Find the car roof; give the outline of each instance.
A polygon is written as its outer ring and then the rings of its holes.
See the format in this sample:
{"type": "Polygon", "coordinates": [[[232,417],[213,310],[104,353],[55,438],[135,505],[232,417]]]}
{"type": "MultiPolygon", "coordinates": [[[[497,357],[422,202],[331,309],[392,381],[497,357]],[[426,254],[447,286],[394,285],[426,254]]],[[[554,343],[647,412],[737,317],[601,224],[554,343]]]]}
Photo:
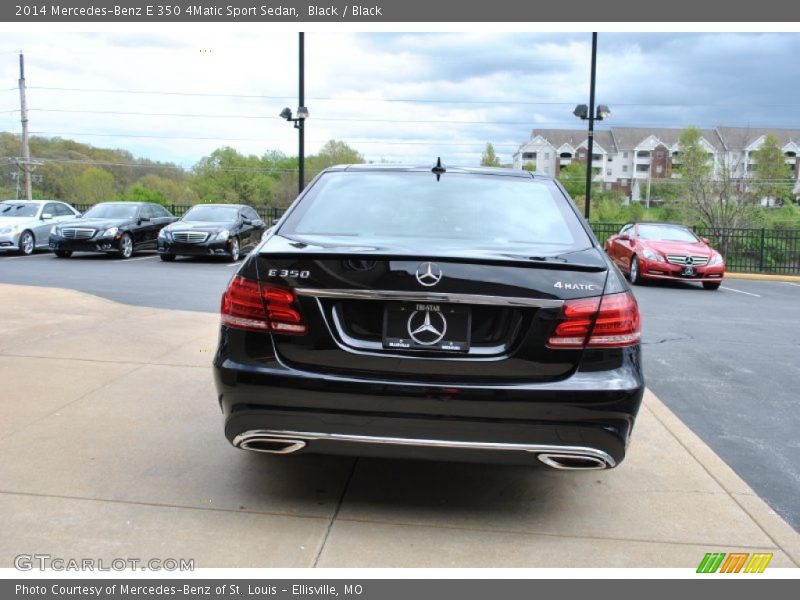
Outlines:
{"type": "Polygon", "coordinates": [[[632,224],[637,225],[644,225],[642,224],[651,225],[662,225],[667,226],[682,227],[690,230],[690,227],[682,223],[677,222],[659,221],[633,221],[632,224]]]}
{"type": "Polygon", "coordinates": [[[44,204],[54,202],[59,203],[66,204],[66,202],[59,200],[28,200],[24,199],[16,200],[11,199],[9,200],[4,200],[0,201],[0,203],[27,204],[44,204]]]}
{"type": "Polygon", "coordinates": [[[200,203],[192,206],[191,208],[200,207],[237,207],[239,208],[248,206],[249,205],[240,204],[218,203],[200,203]]]}
{"type": "MultiPolygon", "coordinates": [[[[476,167],[450,166],[443,164],[446,173],[504,176],[508,177],[553,180],[550,176],[518,169],[498,167],[476,167]]],[[[421,166],[409,165],[383,164],[348,164],[338,165],[327,168],[323,172],[374,172],[378,171],[389,172],[431,172],[434,167],[430,165],[421,166]]]]}

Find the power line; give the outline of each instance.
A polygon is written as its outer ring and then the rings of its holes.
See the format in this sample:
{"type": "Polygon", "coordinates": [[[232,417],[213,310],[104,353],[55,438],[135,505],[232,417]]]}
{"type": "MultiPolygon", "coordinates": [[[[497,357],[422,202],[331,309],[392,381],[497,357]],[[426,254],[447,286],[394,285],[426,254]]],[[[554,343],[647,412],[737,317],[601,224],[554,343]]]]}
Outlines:
{"type": "MultiPolygon", "coordinates": [[[[544,126],[567,125],[575,125],[574,120],[533,122],[529,121],[498,121],[476,120],[440,119],[378,119],[355,117],[314,117],[314,121],[333,122],[401,123],[408,124],[473,124],[518,126],[531,127],[535,129],[544,126]]],[[[281,120],[279,116],[263,115],[242,115],[191,113],[173,113],[130,111],[115,111],[101,110],[33,108],[29,111],[41,112],[87,114],[103,114],[125,116],[149,116],[179,118],[203,118],[269,120],[281,120]]],[[[610,128],[669,128],[682,129],[671,123],[626,123],[622,122],[610,128]]],[[[781,129],[770,125],[760,125],[749,122],[742,124],[731,124],[725,125],[735,127],[772,128],[781,129]]],[[[717,128],[718,124],[694,124],[694,126],[704,129],[710,129],[717,128]]],[[[4,112],[19,112],[16,109],[4,112]]],[[[604,129],[599,131],[608,131],[604,129]]]]}
{"type": "MultiPolygon", "coordinates": [[[[203,136],[170,136],[147,134],[108,133],[92,132],[59,132],[35,131],[31,134],[39,135],[60,136],[74,136],[105,137],[156,139],[186,140],[201,141],[244,141],[268,143],[275,143],[261,138],[238,138],[203,136]]],[[[397,140],[372,140],[344,139],[342,142],[354,144],[408,145],[460,146],[485,146],[486,141],[443,142],[422,140],[401,141],[397,140]]],[[[515,141],[505,143],[492,143],[496,147],[510,147],[517,148],[521,145],[515,141]]],[[[311,143],[323,144],[330,140],[316,140],[311,143]]]]}
{"type": "MultiPolygon", "coordinates": [[[[578,101],[561,101],[539,100],[532,101],[512,100],[481,100],[406,98],[337,97],[323,96],[306,98],[310,100],[323,101],[424,103],[491,105],[513,105],[574,106],[578,101]]],[[[29,86],[28,89],[34,89],[56,91],[153,95],[243,98],[254,99],[269,99],[292,100],[297,96],[291,95],[233,94],[228,93],[140,90],[99,88],[84,88],[37,86],[29,86]]],[[[785,103],[675,103],[644,102],[640,103],[620,102],[609,100],[608,104],[616,106],[635,107],[665,107],[688,108],[706,107],[721,108],[774,107],[800,107],[799,102],[785,103]]]]}

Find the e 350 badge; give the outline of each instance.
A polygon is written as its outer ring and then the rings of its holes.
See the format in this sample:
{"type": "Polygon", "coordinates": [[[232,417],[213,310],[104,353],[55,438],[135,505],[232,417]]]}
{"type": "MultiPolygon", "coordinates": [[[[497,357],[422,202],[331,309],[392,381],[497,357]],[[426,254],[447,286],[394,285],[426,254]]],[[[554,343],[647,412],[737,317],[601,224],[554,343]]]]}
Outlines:
{"type": "Polygon", "coordinates": [[[275,277],[295,279],[307,279],[310,275],[310,271],[306,270],[300,270],[278,269],[274,268],[268,270],[267,277],[275,277]]]}

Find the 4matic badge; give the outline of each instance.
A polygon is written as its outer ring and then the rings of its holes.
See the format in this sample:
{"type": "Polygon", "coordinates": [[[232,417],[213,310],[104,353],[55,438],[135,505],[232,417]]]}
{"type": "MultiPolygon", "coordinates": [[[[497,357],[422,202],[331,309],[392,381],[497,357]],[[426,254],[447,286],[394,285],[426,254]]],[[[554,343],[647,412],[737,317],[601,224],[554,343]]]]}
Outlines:
{"type": "Polygon", "coordinates": [[[554,284],[555,289],[572,290],[591,291],[595,290],[599,290],[599,286],[592,284],[579,283],[575,283],[563,282],[559,281],[554,284]]]}

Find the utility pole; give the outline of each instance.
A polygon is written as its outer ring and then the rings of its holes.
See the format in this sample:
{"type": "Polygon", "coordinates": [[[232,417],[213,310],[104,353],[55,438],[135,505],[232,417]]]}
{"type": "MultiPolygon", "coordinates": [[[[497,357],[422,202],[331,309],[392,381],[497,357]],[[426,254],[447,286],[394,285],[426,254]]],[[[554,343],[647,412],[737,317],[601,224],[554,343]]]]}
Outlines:
{"type": "Polygon", "coordinates": [[[592,179],[593,154],[594,134],[595,106],[596,65],[597,47],[597,32],[593,32],[592,37],[591,71],[590,82],[590,97],[588,117],[588,149],[586,176],[585,213],[586,220],[588,221],[590,217],[591,189],[592,179]]]}
{"type": "Polygon", "coordinates": [[[22,160],[17,163],[23,167],[25,185],[25,191],[27,200],[32,200],[32,187],[31,174],[32,164],[30,158],[27,108],[24,67],[24,57],[22,52],[20,52],[19,61],[20,71],[19,86],[20,96],[22,135],[21,133],[22,151],[22,160]]]}
{"type": "MultiPolygon", "coordinates": [[[[304,32],[299,32],[299,88],[298,92],[299,100],[298,107],[305,107],[304,96],[304,32]]],[[[304,127],[305,119],[301,119],[297,122],[299,133],[299,175],[298,193],[302,193],[304,186],[304,127]]]]}

